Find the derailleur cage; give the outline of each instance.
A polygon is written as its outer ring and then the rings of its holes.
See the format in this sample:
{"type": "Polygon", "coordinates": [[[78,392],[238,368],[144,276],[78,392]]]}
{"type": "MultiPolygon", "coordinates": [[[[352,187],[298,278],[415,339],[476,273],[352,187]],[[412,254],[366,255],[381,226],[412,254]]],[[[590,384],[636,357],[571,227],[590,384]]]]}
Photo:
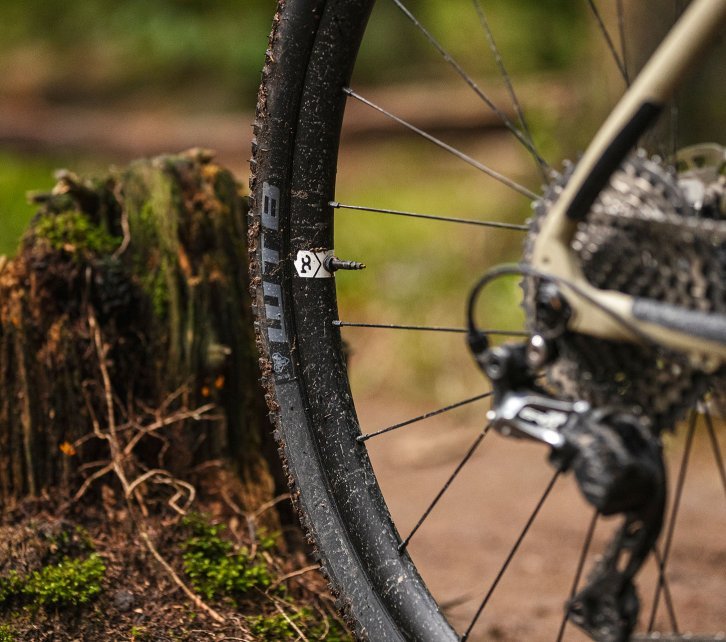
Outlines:
{"type": "Polygon", "coordinates": [[[650,431],[647,420],[632,412],[617,408],[595,408],[581,400],[571,401],[555,397],[537,383],[538,373],[556,357],[551,339],[536,335],[525,343],[488,348],[482,344],[474,356],[482,369],[491,381],[493,389],[493,405],[486,418],[501,435],[538,441],[550,447],[549,461],[560,471],[572,470],[584,498],[603,515],[623,514],[625,518],[608,550],[595,567],[586,586],[566,605],[570,619],[600,642],[619,642],[628,638],[635,624],[638,610],[638,600],[632,580],[651,550],[661,530],[665,505],[665,476],[659,439],[650,431]]]}

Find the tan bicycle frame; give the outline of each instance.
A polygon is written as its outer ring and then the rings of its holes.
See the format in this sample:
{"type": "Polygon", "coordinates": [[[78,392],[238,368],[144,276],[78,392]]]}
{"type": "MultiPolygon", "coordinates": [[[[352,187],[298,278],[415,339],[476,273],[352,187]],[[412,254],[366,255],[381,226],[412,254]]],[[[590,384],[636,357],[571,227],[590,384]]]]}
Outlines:
{"type": "Polygon", "coordinates": [[[572,310],[568,327],[576,332],[607,339],[638,342],[645,336],[662,345],[690,354],[702,361],[706,356],[713,369],[726,360],[726,343],[710,339],[654,322],[641,320],[633,314],[635,298],[618,292],[598,289],[586,281],[578,260],[571,248],[578,221],[567,215],[581,189],[592,176],[604,156],[610,152],[645,105],[662,106],[672,95],[678,85],[708,45],[723,29],[726,18],[726,0],[694,0],[613,111],[588,148],[565,189],[544,220],[534,245],[532,264],[536,270],[562,280],[561,290],[572,310]],[[580,293],[569,287],[563,282],[572,283],[580,293]]]}

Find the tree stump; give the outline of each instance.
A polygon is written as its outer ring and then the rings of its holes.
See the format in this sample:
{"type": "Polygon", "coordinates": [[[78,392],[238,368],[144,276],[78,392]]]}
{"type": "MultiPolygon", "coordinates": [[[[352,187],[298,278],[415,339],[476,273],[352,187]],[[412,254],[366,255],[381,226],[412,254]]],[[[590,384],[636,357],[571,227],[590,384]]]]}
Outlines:
{"type": "Polygon", "coordinates": [[[40,207],[14,259],[0,261],[0,475],[0,504],[7,509],[28,496],[76,497],[92,488],[91,481],[112,473],[114,456],[129,485],[143,474],[173,495],[184,490],[170,480],[186,478],[192,470],[212,466],[230,472],[238,501],[251,507],[273,498],[280,472],[270,454],[268,415],[258,386],[258,371],[248,291],[246,241],[246,200],[231,173],[215,164],[209,151],[196,150],[138,162],[99,178],[82,178],[62,171],[52,192],[33,196],[40,207]]]}

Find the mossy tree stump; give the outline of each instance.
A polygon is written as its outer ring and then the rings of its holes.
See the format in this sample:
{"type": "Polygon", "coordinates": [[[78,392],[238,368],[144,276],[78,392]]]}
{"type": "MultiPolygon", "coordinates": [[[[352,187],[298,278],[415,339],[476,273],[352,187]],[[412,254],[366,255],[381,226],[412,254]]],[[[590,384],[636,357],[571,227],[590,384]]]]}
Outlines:
{"type": "Polygon", "coordinates": [[[265,456],[269,426],[258,384],[257,362],[248,294],[246,242],[246,201],[232,174],[214,163],[211,154],[198,150],[137,162],[100,178],[82,179],[63,171],[52,193],[35,195],[39,210],[22,241],[17,257],[0,263],[0,504],[6,508],[29,496],[73,497],[86,479],[105,476],[102,464],[112,458],[109,429],[118,437],[115,447],[130,480],[159,470],[157,482],[186,476],[196,467],[212,465],[233,472],[233,493],[243,505],[254,506],[274,496],[276,465],[265,456]]]}

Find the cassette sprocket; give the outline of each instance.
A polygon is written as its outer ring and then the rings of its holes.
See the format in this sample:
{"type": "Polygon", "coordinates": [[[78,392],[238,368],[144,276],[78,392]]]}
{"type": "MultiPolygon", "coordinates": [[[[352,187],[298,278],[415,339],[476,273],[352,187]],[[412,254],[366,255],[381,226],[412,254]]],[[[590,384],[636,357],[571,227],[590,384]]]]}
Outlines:
{"type": "MultiPolygon", "coordinates": [[[[588,281],[597,287],[700,311],[726,313],[726,190],[723,172],[725,149],[719,146],[708,145],[686,150],[680,154],[679,173],[641,151],[627,159],[600,195],[586,219],[579,225],[572,244],[588,281]]],[[[656,431],[669,427],[703,394],[712,378],[694,361],[666,350],[599,339],[571,332],[566,332],[556,340],[559,357],[547,372],[549,382],[561,396],[589,401],[593,406],[612,406],[627,407],[650,418],[656,431]]],[[[541,224],[571,176],[573,167],[569,165],[562,174],[555,174],[543,197],[534,204],[534,214],[525,246],[524,261],[530,262],[533,245],[541,224]]],[[[539,280],[528,276],[524,281],[524,306],[531,333],[542,332],[534,313],[539,280]]]]}

